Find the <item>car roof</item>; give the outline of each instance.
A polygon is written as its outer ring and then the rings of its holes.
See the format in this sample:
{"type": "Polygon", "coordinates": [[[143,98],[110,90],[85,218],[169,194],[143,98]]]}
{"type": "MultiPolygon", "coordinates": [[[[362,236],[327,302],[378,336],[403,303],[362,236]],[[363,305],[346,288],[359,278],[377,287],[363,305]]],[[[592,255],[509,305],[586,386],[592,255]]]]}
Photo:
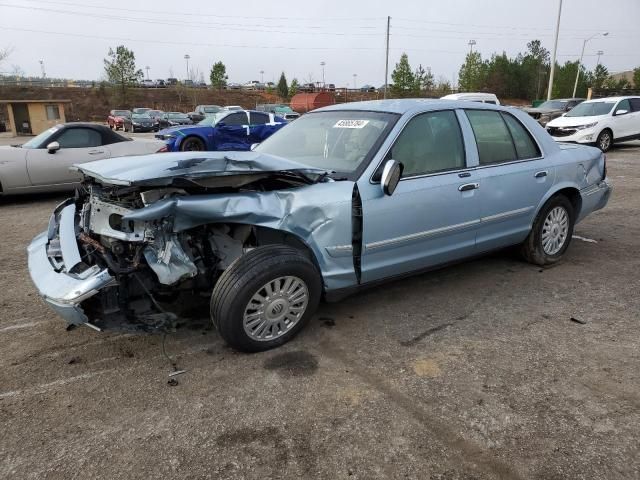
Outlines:
{"type": "Polygon", "coordinates": [[[464,108],[502,110],[507,110],[505,106],[481,103],[472,103],[462,100],[430,99],[390,99],[388,100],[377,100],[337,104],[317,109],[313,112],[324,111],[340,111],[347,110],[383,112],[401,114],[416,111],[426,111],[444,109],[464,108]]]}
{"type": "Polygon", "coordinates": [[[640,96],[616,96],[614,97],[606,97],[594,99],[587,100],[585,103],[589,102],[590,103],[600,101],[615,102],[626,99],[636,99],[640,98],[640,96]]]}

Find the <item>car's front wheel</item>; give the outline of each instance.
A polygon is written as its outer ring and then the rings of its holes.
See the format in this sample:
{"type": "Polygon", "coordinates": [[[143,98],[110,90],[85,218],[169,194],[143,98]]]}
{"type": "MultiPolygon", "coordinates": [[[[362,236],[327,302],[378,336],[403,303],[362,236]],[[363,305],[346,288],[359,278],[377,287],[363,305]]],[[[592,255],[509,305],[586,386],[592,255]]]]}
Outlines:
{"type": "Polygon", "coordinates": [[[529,262],[541,266],[553,264],[561,259],[568,247],[572,238],[575,219],[574,207],[565,195],[555,195],[541,209],[526,240],[521,247],[524,258],[529,262]]]}
{"type": "Polygon", "coordinates": [[[603,152],[606,152],[610,150],[613,144],[613,136],[611,131],[605,128],[598,136],[596,142],[597,147],[603,152]]]}
{"type": "Polygon", "coordinates": [[[256,248],[239,258],[221,275],[212,292],[210,310],[212,321],[224,340],[233,348],[247,352],[263,351],[282,345],[294,337],[303,327],[316,310],[321,296],[322,285],[320,274],[311,260],[300,251],[284,245],[269,245],[256,248]]]}
{"type": "Polygon", "coordinates": [[[195,137],[188,137],[184,139],[180,147],[180,151],[205,151],[205,145],[203,141],[199,138],[195,137]]]}

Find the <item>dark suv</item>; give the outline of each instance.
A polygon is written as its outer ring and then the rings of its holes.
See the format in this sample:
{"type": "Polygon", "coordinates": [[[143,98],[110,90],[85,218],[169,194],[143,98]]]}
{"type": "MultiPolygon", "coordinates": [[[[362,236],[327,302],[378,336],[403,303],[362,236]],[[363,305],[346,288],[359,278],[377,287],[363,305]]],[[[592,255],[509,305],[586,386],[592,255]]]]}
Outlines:
{"type": "Polygon", "coordinates": [[[585,100],[584,98],[570,98],[566,99],[558,99],[546,101],[536,107],[532,107],[524,108],[525,113],[526,112],[540,123],[541,126],[545,127],[548,122],[556,118],[561,116],[585,100]]]}

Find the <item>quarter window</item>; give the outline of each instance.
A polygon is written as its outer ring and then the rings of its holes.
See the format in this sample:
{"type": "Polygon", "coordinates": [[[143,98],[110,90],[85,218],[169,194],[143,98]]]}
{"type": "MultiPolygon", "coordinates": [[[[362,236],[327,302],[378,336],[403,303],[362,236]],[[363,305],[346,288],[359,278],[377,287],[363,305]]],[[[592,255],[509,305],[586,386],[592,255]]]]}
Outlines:
{"type": "Polygon", "coordinates": [[[528,159],[540,157],[541,154],[536,144],[529,133],[516,118],[511,115],[502,113],[502,117],[503,117],[511,134],[515,147],[518,159],[528,159]]]}
{"type": "Polygon", "coordinates": [[[516,151],[509,131],[505,122],[499,112],[490,110],[467,110],[466,113],[472,127],[475,137],[479,155],[479,161],[480,165],[487,165],[491,164],[511,161],[517,159],[516,151]]]}
{"type": "Polygon", "coordinates": [[[629,101],[631,105],[632,111],[636,112],[640,112],[640,98],[631,98],[633,99],[629,99],[629,101]]]}
{"type": "Polygon", "coordinates": [[[46,116],[47,120],[59,120],[60,118],[59,108],[58,105],[46,105],[46,116]]]}
{"type": "Polygon", "coordinates": [[[253,111],[250,115],[252,125],[259,125],[268,124],[270,120],[268,114],[262,113],[253,113],[253,111]]]}
{"type": "Polygon", "coordinates": [[[235,113],[229,115],[221,120],[226,126],[242,126],[247,124],[247,115],[244,113],[235,113]]]}
{"type": "Polygon", "coordinates": [[[440,111],[421,114],[410,120],[397,139],[388,156],[403,164],[403,178],[461,168],[465,168],[465,156],[461,131],[455,113],[451,111],[440,111]]]}

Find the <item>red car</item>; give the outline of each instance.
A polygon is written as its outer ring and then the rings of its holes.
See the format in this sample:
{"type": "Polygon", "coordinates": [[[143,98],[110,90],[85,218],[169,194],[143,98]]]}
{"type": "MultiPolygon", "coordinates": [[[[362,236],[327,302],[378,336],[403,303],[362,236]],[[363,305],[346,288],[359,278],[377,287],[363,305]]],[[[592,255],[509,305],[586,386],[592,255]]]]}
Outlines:
{"type": "Polygon", "coordinates": [[[132,112],[129,110],[111,110],[109,115],[107,121],[109,128],[117,130],[121,129],[124,130],[124,126],[125,118],[131,118],[132,112]]]}

